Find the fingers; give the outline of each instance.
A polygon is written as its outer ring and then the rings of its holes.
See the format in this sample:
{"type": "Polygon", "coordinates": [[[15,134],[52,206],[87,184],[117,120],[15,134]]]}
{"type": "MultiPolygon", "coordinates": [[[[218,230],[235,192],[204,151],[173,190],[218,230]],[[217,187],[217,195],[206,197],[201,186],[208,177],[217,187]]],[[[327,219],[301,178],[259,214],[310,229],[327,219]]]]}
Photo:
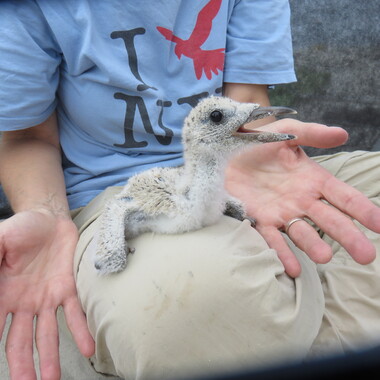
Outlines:
{"type": "Polygon", "coordinates": [[[367,264],[373,261],[376,255],[375,247],[372,244],[367,238],[364,233],[357,228],[350,218],[332,207],[322,202],[318,202],[310,211],[309,217],[329,236],[340,244],[353,258],[357,262],[361,264],[367,264]]]}
{"type": "Polygon", "coordinates": [[[342,182],[335,177],[331,177],[323,190],[323,195],[326,200],[340,210],[358,221],[366,227],[376,232],[380,233],[380,209],[371,202],[364,194],[352,187],[342,182]]]}
{"type": "Polygon", "coordinates": [[[75,341],[80,351],[85,357],[89,357],[93,355],[95,351],[95,344],[93,339],[88,329],[87,322],[85,316],[78,300],[76,297],[67,300],[63,306],[67,325],[72,334],[75,341]]]}
{"type": "MultiPolygon", "coordinates": [[[[367,264],[375,260],[376,252],[375,248],[363,232],[360,231],[349,217],[333,207],[318,200],[312,208],[311,207],[307,216],[314,222],[329,236],[340,244],[352,257],[357,262],[361,264],[367,264]]],[[[317,263],[326,263],[330,261],[332,257],[332,248],[324,241],[321,238],[315,229],[306,221],[302,220],[292,224],[287,231],[288,235],[295,245],[309,256],[311,260],[317,263]]],[[[271,248],[275,249],[289,276],[296,277],[300,274],[301,270],[299,263],[279,231],[274,227],[260,227],[258,224],[257,229],[262,235],[268,243],[271,248]]]]}
{"type": "Polygon", "coordinates": [[[301,272],[301,267],[297,259],[294,254],[291,250],[278,229],[274,227],[263,227],[257,226],[256,228],[259,232],[264,238],[270,247],[270,248],[275,249],[280,260],[284,266],[286,272],[289,276],[294,278],[299,276],[301,272]]]}
{"type": "Polygon", "coordinates": [[[348,134],[344,129],[337,127],[328,127],[328,126],[316,123],[306,123],[293,119],[283,119],[270,124],[268,124],[264,129],[282,133],[288,133],[296,135],[298,139],[290,140],[286,143],[292,146],[299,145],[303,145],[318,148],[330,148],[342,145],[348,140],[348,134]]]}
{"type": "MultiPolygon", "coordinates": [[[[29,313],[22,313],[18,312],[13,315],[11,325],[8,334],[6,346],[6,352],[10,374],[11,379],[21,379],[36,380],[36,375],[33,356],[33,325],[34,315],[29,313]]],[[[45,379],[60,380],[59,347],[58,331],[55,310],[43,310],[38,316],[36,327],[36,343],[39,355],[41,379],[45,379]]]]}
{"type": "Polygon", "coordinates": [[[296,246],[308,255],[313,262],[318,263],[326,263],[331,260],[332,256],[332,249],[327,243],[322,240],[316,230],[306,221],[301,220],[294,223],[288,228],[288,235],[296,246]]]}
{"type": "Polygon", "coordinates": [[[33,323],[34,315],[27,313],[17,313],[12,316],[12,320],[7,339],[6,346],[6,354],[8,362],[11,379],[21,379],[36,380],[35,370],[33,356],[33,323]]]}
{"type": "Polygon", "coordinates": [[[59,354],[59,342],[57,321],[56,317],[56,313],[54,309],[48,309],[50,310],[45,310],[40,313],[37,318],[36,333],[36,343],[39,355],[40,370],[43,379],[60,379],[61,371],[60,373],[59,354]]]}

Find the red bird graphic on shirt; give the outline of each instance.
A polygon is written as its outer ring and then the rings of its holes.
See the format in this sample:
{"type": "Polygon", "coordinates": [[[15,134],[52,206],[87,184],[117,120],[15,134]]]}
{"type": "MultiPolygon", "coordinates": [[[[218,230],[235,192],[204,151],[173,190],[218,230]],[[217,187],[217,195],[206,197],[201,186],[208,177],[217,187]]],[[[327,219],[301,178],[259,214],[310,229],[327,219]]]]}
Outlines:
{"type": "Polygon", "coordinates": [[[182,55],[183,55],[193,60],[195,74],[198,80],[201,78],[203,71],[207,78],[211,79],[213,71],[217,76],[218,70],[222,71],[224,64],[224,48],[212,50],[204,50],[200,48],[208,38],[211,32],[212,22],[219,11],[222,0],[210,0],[201,10],[198,15],[195,26],[190,36],[187,40],[182,39],[177,36],[170,30],[159,26],[157,29],[166,39],[176,44],[175,49],[175,53],[180,60],[182,55]]]}

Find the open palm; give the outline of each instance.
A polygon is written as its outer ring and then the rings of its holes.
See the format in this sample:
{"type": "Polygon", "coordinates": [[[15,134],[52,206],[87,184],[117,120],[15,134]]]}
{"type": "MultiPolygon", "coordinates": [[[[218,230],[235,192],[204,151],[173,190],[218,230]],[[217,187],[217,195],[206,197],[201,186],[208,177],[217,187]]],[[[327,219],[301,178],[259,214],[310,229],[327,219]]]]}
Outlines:
{"type": "Polygon", "coordinates": [[[93,353],[94,344],[87,328],[85,317],[78,301],[73,274],[73,256],[77,240],[77,231],[71,220],[35,211],[20,212],[0,224],[0,257],[2,261],[0,268],[0,334],[2,332],[7,314],[12,312],[12,323],[7,337],[6,352],[12,379],[36,379],[33,358],[33,320],[37,316],[35,339],[39,355],[42,378],[59,379],[60,375],[58,344],[58,329],[56,317],[57,308],[62,305],[64,310],[67,323],[82,354],[89,356],[93,353]]]}
{"type": "MultiPolygon", "coordinates": [[[[368,228],[380,232],[380,210],[362,194],[350,186],[340,181],[319,165],[309,158],[297,144],[319,147],[330,147],[340,145],[346,141],[347,135],[344,130],[310,123],[282,120],[260,128],[273,131],[291,133],[297,135],[298,139],[283,143],[274,143],[258,146],[233,160],[226,172],[226,188],[230,193],[245,203],[249,215],[257,220],[256,228],[266,240],[269,246],[276,249],[287,273],[292,276],[297,276],[300,272],[300,265],[286,243],[281,233],[286,223],[295,218],[307,218],[344,247],[356,261],[363,264],[371,262],[375,256],[375,248],[365,236],[354,224],[351,218],[356,219],[368,228]]],[[[332,254],[331,247],[321,239],[316,230],[307,221],[300,221],[292,225],[288,232],[290,239],[315,262],[324,263],[330,260],[332,254]]]]}

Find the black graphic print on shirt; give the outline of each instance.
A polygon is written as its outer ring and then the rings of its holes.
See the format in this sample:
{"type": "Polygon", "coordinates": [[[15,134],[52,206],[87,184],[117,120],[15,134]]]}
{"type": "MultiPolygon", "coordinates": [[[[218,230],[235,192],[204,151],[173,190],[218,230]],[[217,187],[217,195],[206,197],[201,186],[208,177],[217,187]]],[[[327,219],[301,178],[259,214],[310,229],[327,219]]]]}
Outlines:
{"type": "MultiPolygon", "coordinates": [[[[199,12],[192,32],[188,39],[183,39],[178,36],[174,35],[172,31],[158,25],[156,29],[165,39],[175,44],[174,52],[179,60],[183,57],[193,60],[194,73],[197,80],[201,80],[203,73],[209,81],[214,73],[216,75],[223,71],[224,59],[224,48],[209,50],[203,50],[201,47],[207,40],[211,32],[213,20],[218,13],[221,5],[222,0],[210,0],[199,12]]],[[[148,145],[148,141],[136,141],[133,131],[136,113],[138,111],[142,121],[145,131],[149,134],[154,135],[158,143],[162,145],[170,145],[173,137],[173,131],[169,128],[165,126],[163,121],[164,109],[172,106],[172,102],[163,99],[157,100],[156,105],[160,107],[159,118],[157,124],[161,130],[161,134],[156,134],[153,128],[150,116],[143,97],[138,95],[131,95],[120,92],[116,92],[113,98],[125,101],[124,134],[124,140],[114,144],[115,147],[130,148],[142,148],[148,145]]],[[[128,63],[130,71],[139,83],[136,88],[137,91],[142,93],[147,90],[158,90],[155,86],[144,81],[139,71],[139,59],[136,49],[136,40],[144,36],[146,30],[142,27],[129,30],[115,31],[110,34],[112,39],[122,39],[124,43],[128,59],[128,63]]],[[[209,95],[206,91],[199,94],[195,94],[177,99],[177,104],[181,105],[186,103],[194,107],[200,99],[209,95]]],[[[219,88],[214,91],[219,94],[222,88],[219,88]]]]}

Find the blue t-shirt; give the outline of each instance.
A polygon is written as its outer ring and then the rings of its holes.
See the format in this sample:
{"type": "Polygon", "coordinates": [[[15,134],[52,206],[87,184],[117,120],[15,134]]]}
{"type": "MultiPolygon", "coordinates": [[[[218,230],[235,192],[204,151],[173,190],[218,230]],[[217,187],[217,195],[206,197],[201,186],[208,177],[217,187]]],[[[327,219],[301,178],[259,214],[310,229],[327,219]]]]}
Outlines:
{"type": "Polygon", "coordinates": [[[21,0],[0,2],[0,130],[7,131],[27,128],[41,123],[57,108],[65,178],[70,207],[74,208],[85,205],[96,195],[109,186],[124,184],[129,176],[153,166],[170,166],[182,164],[181,130],[183,119],[200,98],[210,95],[220,94],[223,82],[264,84],[288,83],[295,80],[291,42],[288,0],[141,0],[137,1],[119,0],[96,1],[90,0],[21,0]]]}

